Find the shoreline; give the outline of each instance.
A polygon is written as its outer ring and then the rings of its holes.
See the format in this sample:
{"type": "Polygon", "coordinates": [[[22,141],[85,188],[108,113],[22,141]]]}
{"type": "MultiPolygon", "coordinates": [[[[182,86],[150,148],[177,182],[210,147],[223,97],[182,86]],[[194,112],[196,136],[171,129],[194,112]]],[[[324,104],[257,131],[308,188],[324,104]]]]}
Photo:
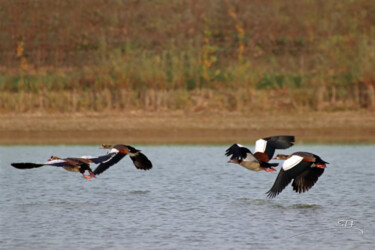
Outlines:
{"type": "Polygon", "coordinates": [[[375,115],[371,112],[354,112],[350,111],[340,112],[298,112],[291,114],[268,113],[246,114],[226,112],[194,113],[186,113],[182,111],[160,112],[147,112],[134,111],[127,113],[53,114],[12,114],[0,115],[0,145],[44,145],[67,144],[75,145],[112,143],[135,144],[169,145],[178,144],[225,144],[238,143],[251,144],[257,139],[273,135],[296,135],[296,143],[360,144],[375,143],[375,115]]]}

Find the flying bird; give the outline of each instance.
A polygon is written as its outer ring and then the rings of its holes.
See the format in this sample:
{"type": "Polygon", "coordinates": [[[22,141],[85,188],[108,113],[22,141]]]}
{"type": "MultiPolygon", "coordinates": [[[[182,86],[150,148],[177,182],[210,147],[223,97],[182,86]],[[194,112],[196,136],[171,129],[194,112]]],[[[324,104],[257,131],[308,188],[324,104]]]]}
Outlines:
{"type": "Polygon", "coordinates": [[[51,156],[47,162],[43,163],[11,163],[12,166],[18,169],[27,169],[38,168],[44,166],[49,166],[62,167],[68,171],[75,172],[80,172],[85,179],[91,180],[90,176],[95,178],[97,178],[91,169],[89,164],[92,163],[98,164],[107,161],[115,154],[113,153],[97,157],[88,156],[84,156],[77,158],[71,157],[62,159],[56,156],[51,156]],[[84,173],[88,170],[89,176],[84,173]]]}
{"type": "Polygon", "coordinates": [[[300,193],[308,191],[317,181],[319,177],[323,174],[325,168],[328,163],[316,155],[308,152],[296,152],[290,155],[278,154],[274,159],[285,159],[281,169],[273,185],[270,190],[266,193],[269,198],[273,198],[283,191],[283,189],[293,180],[292,186],[294,191],[300,193]]]}
{"type": "Polygon", "coordinates": [[[244,146],[239,144],[234,144],[226,150],[225,156],[231,157],[228,163],[235,163],[240,165],[250,170],[255,171],[259,171],[263,170],[268,172],[272,172],[276,171],[273,167],[278,166],[278,163],[268,163],[272,158],[274,154],[276,149],[286,149],[294,145],[295,137],[293,136],[272,136],[257,140],[255,144],[255,150],[254,155],[250,150],[244,146]]]}
{"type": "Polygon", "coordinates": [[[99,148],[107,149],[111,149],[109,153],[111,155],[110,159],[98,165],[98,166],[94,171],[94,175],[98,175],[102,173],[110,167],[114,165],[127,155],[129,155],[134,164],[137,169],[148,170],[152,168],[152,164],[150,160],[139,150],[131,146],[122,144],[118,144],[113,146],[111,145],[104,144],[99,148]]]}

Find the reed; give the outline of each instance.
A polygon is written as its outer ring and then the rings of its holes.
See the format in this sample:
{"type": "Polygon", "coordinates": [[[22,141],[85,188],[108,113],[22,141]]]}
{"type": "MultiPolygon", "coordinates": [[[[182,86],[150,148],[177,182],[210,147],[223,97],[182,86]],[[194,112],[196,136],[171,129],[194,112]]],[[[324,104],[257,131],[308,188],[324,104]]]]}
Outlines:
{"type": "Polygon", "coordinates": [[[288,110],[304,109],[313,110],[375,110],[375,32],[373,15],[375,7],[366,0],[350,1],[276,1],[204,1],[109,1],[99,0],[33,1],[0,1],[0,9],[10,10],[0,12],[0,71],[0,109],[2,113],[15,112],[43,112],[126,111],[130,109],[161,110],[177,109],[196,110],[228,110],[245,111],[251,108],[263,110],[277,109],[288,110]]]}

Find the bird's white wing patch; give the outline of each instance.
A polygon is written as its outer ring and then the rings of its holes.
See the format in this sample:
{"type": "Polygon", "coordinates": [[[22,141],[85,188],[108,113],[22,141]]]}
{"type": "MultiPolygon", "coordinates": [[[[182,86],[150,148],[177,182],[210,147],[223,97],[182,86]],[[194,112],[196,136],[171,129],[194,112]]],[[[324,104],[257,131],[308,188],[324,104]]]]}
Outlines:
{"type": "Polygon", "coordinates": [[[106,155],[112,154],[108,159],[102,162],[102,163],[106,163],[113,159],[117,154],[118,151],[119,153],[118,149],[117,152],[110,152],[106,155]]]}
{"type": "Polygon", "coordinates": [[[91,156],[82,156],[79,158],[88,159],[96,158],[97,157],[91,156]]]}
{"type": "Polygon", "coordinates": [[[66,162],[64,160],[58,159],[57,160],[53,160],[45,162],[44,164],[47,165],[51,165],[66,162]]]}
{"type": "Polygon", "coordinates": [[[112,148],[110,152],[108,153],[118,153],[120,151],[115,148],[112,148]]]}
{"type": "Polygon", "coordinates": [[[260,139],[256,141],[255,148],[255,152],[259,152],[264,153],[266,148],[267,142],[267,141],[263,139],[260,139]]]}
{"type": "Polygon", "coordinates": [[[244,147],[244,146],[240,144],[235,144],[239,147],[244,147]]]}
{"type": "Polygon", "coordinates": [[[292,156],[286,160],[285,160],[283,164],[282,169],[286,171],[294,167],[300,163],[303,159],[303,157],[296,155],[294,155],[292,156]]]}

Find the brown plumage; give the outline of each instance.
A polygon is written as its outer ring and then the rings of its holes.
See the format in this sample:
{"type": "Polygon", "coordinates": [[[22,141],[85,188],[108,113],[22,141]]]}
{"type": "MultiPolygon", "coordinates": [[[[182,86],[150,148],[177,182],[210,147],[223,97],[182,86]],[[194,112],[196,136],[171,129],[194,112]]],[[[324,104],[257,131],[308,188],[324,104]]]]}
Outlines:
{"type": "Polygon", "coordinates": [[[117,163],[123,158],[127,155],[129,155],[134,164],[137,169],[148,170],[152,168],[152,164],[150,160],[139,150],[131,146],[122,144],[118,144],[113,146],[111,145],[103,144],[100,148],[107,149],[111,149],[110,154],[113,154],[108,161],[102,163],[94,170],[94,174],[97,175],[101,174],[109,168],[117,163]]]}
{"type": "Polygon", "coordinates": [[[106,161],[110,159],[114,154],[107,154],[107,155],[96,157],[88,156],[84,156],[77,158],[72,157],[66,158],[60,158],[56,156],[51,156],[47,162],[43,163],[11,163],[12,166],[18,169],[27,169],[38,168],[44,166],[50,166],[61,167],[68,171],[75,172],[80,172],[85,179],[91,180],[90,175],[92,177],[96,178],[96,176],[91,169],[89,164],[92,163],[98,164],[106,161]],[[86,176],[85,171],[88,171],[90,176],[87,175],[86,176]]]}

